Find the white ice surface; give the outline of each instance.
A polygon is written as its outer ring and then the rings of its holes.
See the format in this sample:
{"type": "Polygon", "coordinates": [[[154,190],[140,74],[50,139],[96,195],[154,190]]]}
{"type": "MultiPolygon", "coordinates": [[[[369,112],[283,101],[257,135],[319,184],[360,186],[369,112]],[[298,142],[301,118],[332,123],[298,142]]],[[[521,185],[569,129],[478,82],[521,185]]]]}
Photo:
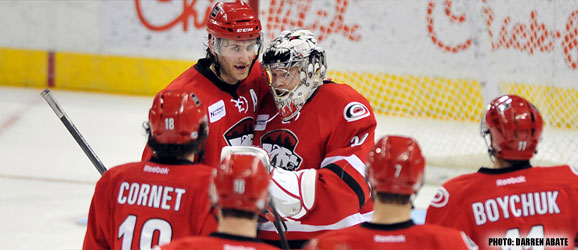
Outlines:
{"type": "MultiPolygon", "coordinates": [[[[26,88],[0,87],[0,178],[0,249],[81,249],[86,227],[81,221],[86,219],[95,183],[100,175],[61,122],[40,95],[42,89],[26,88]]],[[[152,97],[142,97],[53,90],[53,94],[75,125],[104,164],[108,167],[139,160],[146,140],[142,124],[147,118],[149,108],[152,102],[152,97]]],[[[416,209],[426,209],[437,187],[427,186],[420,191],[415,203],[416,209]]],[[[422,212],[414,214],[419,217],[424,217],[422,212]]]]}

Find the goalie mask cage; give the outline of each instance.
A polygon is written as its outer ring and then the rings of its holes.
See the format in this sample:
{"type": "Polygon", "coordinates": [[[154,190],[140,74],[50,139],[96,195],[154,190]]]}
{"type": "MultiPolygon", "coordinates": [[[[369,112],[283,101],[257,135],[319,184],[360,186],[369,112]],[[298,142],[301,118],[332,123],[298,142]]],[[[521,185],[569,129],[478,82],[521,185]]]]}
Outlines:
{"type": "Polygon", "coordinates": [[[473,171],[481,166],[492,166],[485,143],[480,134],[480,122],[487,103],[501,94],[515,94],[526,98],[537,106],[545,120],[545,130],[538,148],[538,153],[532,160],[533,165],[578,164],[578,73],[578,1],[530,0],[408,0],[403,1],[359,0],[274,0],[260,1],[259,14],[264,23],[265,42],[270,41],[280,30],[303,26],[314,32],[327,52],[328,78],[351,85],[368,99],[378,117],[378,130],[375,135],[398,134],[415,137],[422,147],[428,166],[450,170],[451,175],[473,171]]]}

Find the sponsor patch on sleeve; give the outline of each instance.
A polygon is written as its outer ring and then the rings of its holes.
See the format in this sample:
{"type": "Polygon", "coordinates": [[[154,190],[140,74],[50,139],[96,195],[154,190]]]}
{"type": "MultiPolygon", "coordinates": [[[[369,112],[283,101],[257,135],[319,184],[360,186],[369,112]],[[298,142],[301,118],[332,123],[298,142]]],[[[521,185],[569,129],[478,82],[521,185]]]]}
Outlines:
{"type": "Polygon", "coordinates": [[[363,104],[359,102],[349,102],[351,103],[347,104],[344,110],[344,118],[349,122],[351,122],[359,120],[369,116],[370,112],[368,108],[363,104]]]}

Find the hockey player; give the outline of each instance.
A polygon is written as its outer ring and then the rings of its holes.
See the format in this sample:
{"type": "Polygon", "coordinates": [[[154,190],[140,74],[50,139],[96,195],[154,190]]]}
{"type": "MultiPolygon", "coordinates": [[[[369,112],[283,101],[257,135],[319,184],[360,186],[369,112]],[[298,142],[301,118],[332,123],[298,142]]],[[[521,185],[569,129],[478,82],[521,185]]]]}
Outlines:
{"type": "Polygon", "coordinates": [[[418,144],[414,139],[400,136],[386,136],[378,141],[374,149],[370,152],[366,176],[372,189],[374,200],[374,213],[370,222],[366,222],[356,226],[324,234],[308,243],[306,249],[430,249],[434,250],[441,249],[476,249],[476,247],[463,232],[457,230],[434,225],[415,225],[410,217],[412,206],[412,199],[422,186],[424,173],[425,162],[418,144]]]}
{"type": "MultiPolygon", "coordinates": [[[[269,152],[273,168],[271,175],[273,180],[271,194],[278,212],[286,219],[295,221],[287,223],[290,248],[300,248],[305,241],[327,230],[333,230],[351,226],[367,220],[363,215],[371,210],[370,193],[365,178],[365,160],[369,151],[374,144],[374,133],[376,121],[369,103],[363,96],[347,85],[324,80],[326,70],[325,51],[319,45],[315,37],[310,31],[302,28],[283,32],[268,45],[263,55],[263,65],[270,78],[271,94],[264,102],[255,126],[256,144],[269,152]]],[[[261,224],[259,237],[273,243],[279,239],[272,223],[261,224]]]]}
{"type": "Polygon", "coordinates": [[[412,201],[424,182],[423,177],[425,162],[418,144],[414,139],[400,136],[387,136],[380,139],[369,154],[369,158],[366,176],[368,180],[375,199],[374,204],[375,211],[371,221],[349,228],[326,233],[308,243],[306,249],[476,249],[475,245],[464,233],[457,230],[434,225],[415,225],[410,217],[412,206],[412,201]]]}
{"type": "Polygon", "coordinates": [[[203,152],[207,134],[207,121],[206,108],[193,93],[167,90],[157,94],[149,113],[149,119],[147,131],[149,139],[147,144],[156,152],[156,156],[147,161],[125,164],[111,168],[103,174],[96,186],[89,213],[88,222],[83,248],[88,250],[105,249],[150,249],[156,245],[164,244],[183,236],[207,234],[216,229],[216,222],[211,212],[208,194],[213,167],[196,163],[198,156],[203,152]]]}
{"type": "Polygon", "coordinates": [[[566,165],[551,167],[533,167],[529,162],[536,152],[543,128],[543,120],[535,106],[523,98],[515,95],[504,95],[493,100],[488,106],[481,123],[481,132],[487,143],[490,156],[494,162],[493,168],[480,168],[477,173],[463,175],[449,180],[439,189],[427,211],[426,222],[452,227],[464,231],[479,245],[480,249],[574,249],[578,235],[578,210],[575,203],[578,198],[578,168],[566,165]]]}
{"type": "MultiPolygon", "coordinates": [[[[208,47],[206,53],[206,58],[201,59],[167,86],[166,89],[177,89],[194,92],[206,105],[209,121],[209,131],[205,153],[202,162],[208,165],[217,166],[220,161],[219,157],[222,147],[230,145],[253,145],[253,136],[255,119],[262,97],[268,94],[268,86],[263,77],[260,64],[257,59],[261,49],[261,34],[262,26],[257,16],[247,3],[239,0],[233,2],[217,2],[210,12],[207,25],[208,37],[208,47]]],[[[152,153],[148,147],[143,154],[143,159],[149,159],[152,153]]]]}
{"type": "Polygon", "coordinates": [[[246,146],[234,147],[223,148],[223,160],[216,170],[212,180],[211,197],[218,210],[219,224],[217,232],[211,234],[207,237],[198,236],[185,238],[174,241],[167,245],[161,246],[162,250],[202,249],[278,249],[257,239],[257,220],[259,212],[267,206],[269,198],[268,189],[270,178],[267,171],[269,160],[266,152],[260,148],[246,146]]]}

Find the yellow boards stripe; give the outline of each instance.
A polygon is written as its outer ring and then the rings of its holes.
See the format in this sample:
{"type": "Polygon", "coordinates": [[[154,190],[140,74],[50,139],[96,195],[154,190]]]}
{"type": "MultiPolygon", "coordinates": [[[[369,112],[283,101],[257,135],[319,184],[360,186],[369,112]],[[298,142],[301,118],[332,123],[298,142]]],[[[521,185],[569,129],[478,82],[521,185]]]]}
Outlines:
{"type": "Polygon", "coordinates": [[[3,85],[17,86],[38,87],[46,87],[47,71],[48,53],[47,51],[0,48],[0,84],[3,85]]]}
{"type": "Polygon", "coordinates": [[[56,52],[55,87],[61,88],[129,94],[146,95],[153,95],[172,81],[188,68],[192,66],[194,62],[188,61],[114,56],[60,52],[56,52]]]}

